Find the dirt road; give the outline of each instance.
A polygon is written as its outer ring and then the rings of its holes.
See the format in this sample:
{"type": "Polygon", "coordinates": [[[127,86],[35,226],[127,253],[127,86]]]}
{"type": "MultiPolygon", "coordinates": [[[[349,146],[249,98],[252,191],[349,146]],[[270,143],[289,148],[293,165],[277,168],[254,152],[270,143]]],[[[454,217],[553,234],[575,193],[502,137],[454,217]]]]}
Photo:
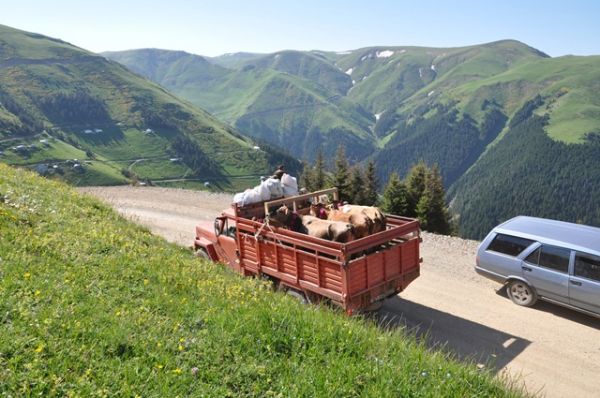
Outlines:
{"type": "MultiPolygon", "coordinates": [[[[509,375],[516,383],[524,384],[529,392],[549,397],[600,397],[600,320],[545,303],[539,303],[534,309],[515,306],[499,289],[499,285],[478,276],[472,271],[478,242],[423,233],[422,251],[423,262],[421,276],[398,297],[388,300],[378,314],[384,324],[406,326],[433,346],[443,347],[461,358],[474,360],[481,367],[489,367],[500,375],[509,375]]],[[[105,200],[121,213],[146,226],[156,233],[171,241],[187,246],[191,246],[195,223],[200,219],[210,220],[231,201],[231,195],[205,193],[175,189],[155,188],[112,187],[80,189],[105,200]]]]}

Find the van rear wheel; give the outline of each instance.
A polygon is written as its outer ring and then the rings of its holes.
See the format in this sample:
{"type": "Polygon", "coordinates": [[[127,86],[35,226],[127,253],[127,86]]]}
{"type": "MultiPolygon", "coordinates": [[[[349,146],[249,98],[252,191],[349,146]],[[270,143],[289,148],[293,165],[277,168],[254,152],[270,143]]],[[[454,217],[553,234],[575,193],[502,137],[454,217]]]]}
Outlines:
{"type": "Polygon", "coordinates": [[[531,286],[524,282],[519,280],[514,280],[509,282],[507,286],[507,293],[511,300],[516,304],[522,306],[531,307],[536,303],[537,299],[537,295],[531,286]]]}

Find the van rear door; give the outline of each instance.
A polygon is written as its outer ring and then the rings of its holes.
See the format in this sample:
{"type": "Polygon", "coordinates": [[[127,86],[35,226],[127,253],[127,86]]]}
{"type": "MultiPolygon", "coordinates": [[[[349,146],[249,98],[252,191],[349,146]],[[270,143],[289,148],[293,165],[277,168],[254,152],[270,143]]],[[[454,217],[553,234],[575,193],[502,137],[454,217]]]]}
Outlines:
{"type": "Polygon", "coordinates": [[[600,257],[592,255],[586,253],[576,252],[575,255],[573,275],[570,278],[569,288],[570,304],[577,307],[598,313],[600,313],[600,257]]]}
{"type": "Polygon", "coordinates": [[[539,295],[567,304],[569,303],[569,276],[568,272],[570,257],[570,250],[564,248],[542,244],[525,258],[522,263],[522,270],[523,276],[535,289],[539,295]]]}

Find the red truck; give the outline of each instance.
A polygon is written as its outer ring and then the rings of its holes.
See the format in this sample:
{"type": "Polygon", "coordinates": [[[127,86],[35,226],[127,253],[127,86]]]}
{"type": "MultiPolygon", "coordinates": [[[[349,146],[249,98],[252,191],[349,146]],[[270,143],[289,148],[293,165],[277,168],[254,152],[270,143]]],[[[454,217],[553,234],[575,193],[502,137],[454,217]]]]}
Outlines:
{"type": "Polygon", "coordinates": [[[268,213],[285,204],[300,214],[308,214],[307,200],[330,194],[337,200],[337,188],[306,194],[243,206],[233,204],[216,218],[215,222],[201,222],[196,228],[195,249],[200,256],[226,265],[246,276],[265,277],[273,281],[276,287],[311,303],[325,300],[340,306],[349,314],[362,310],[373,309],[385,299],[401,292],[415,279],[419,276],[421,259],[418,251],[421,240],[419,222],[414,219],[386,214],[387,225],[386,230],[346,243],[334,242],[271,226],[268,222],[268,213]]]}

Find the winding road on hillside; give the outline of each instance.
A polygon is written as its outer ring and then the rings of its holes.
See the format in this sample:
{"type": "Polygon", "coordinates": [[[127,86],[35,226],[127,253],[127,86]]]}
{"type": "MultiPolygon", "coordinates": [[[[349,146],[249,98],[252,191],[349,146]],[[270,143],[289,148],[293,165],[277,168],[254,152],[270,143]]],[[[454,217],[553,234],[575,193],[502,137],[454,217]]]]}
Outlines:
{"type": "MultiPolygon", "coordinates": [[[[546,303],[541,302],[532,309],[515,306],[502,292],[499,285],[478,276],[473,271],[477,242],[424,233],[422,248],[423,265],[421,275],[400,295],[388,300],[376,315],[383,327],[406,327],[432,346],[453,352],[461,359],[473,360],[481,368],[487,367],[500,376],[508,376],[517,384],[524,385],[530,393],[550,397],[597,397],[600,393],[600,320],[546,303]]],[[[231,195],[163,188],[139,187],[99,187],[79,189],[106,201],[125,216],[150,228],[153,232],[181,245],[191,246],[195,225],[198,220],[211,220],[231,201],[231,195]]]]}

